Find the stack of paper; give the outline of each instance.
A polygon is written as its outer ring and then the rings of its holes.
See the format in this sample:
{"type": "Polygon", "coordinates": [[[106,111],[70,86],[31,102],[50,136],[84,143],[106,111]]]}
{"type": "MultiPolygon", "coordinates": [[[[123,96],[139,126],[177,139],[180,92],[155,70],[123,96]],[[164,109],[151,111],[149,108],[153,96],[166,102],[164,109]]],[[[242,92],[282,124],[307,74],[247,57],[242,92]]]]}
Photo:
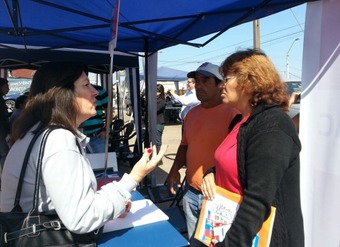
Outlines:
{"type": "Polygon", "coordinates": [[[164,221],[169,219],[167,215],[163,213],[163,211],[158,208],[151,200],[147,199],[132,201],[132,206],[130,211],[125,218],[118,218],[110,221],[105,224],[103,231],[104,233],[118,230],[128,228],[139,226],[156,222],[160,221],[164,221]]]}

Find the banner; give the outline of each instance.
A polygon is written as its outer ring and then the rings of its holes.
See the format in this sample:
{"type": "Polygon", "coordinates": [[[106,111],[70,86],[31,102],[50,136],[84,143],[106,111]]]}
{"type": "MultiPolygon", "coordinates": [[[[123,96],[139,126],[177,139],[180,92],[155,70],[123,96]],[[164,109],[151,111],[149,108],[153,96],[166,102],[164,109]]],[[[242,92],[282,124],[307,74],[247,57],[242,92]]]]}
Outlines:
{"type": "Polygon", "coordinates": [[[120,0],[116,0],[116,3],[115,3],[112,15],[111,32],[111,40],[109,43],[109,49],[111,56],[113,53],[115,48],[116,48],[118,32],[119,13],[120,7],[120,0]]]}
{"type": "Polygon", "coordinates": [[[112,79],[113,73],[113,65],[114,51],[116,47],[117,42],[118,30],[118,24],[120,5],[120,0],[116,0],[116,2],[114,6],[112,17],[111,30],[111,40],[109,43],[110,61],[110,65],[109,78],[107,87],[108,95],[108,99],[112,99],[108,101],[108,105],[106,117],[106,129],[105,150],[105,170],[103,176],[103,178],[107,178],[108,155],[109,143],[109,137],[110,129],[112,121],[112,107],[113,109],[112,103],[113,77],[112,79]]]}
{"type": "Polygon", "coordinates": [[[339,194],[340,182],[340,114],[338,101],[340,94],[340,41],[340,31],[339,27],[340,19],[340,0],[322,0],[307,4],[302,75],[302,94],[300,120],[300,138],[302,143],[301,162],[301,192],[305,229],[305,246],[311,247],[330,246],[338,247],[340,242],[340,198],[339,194]]]}

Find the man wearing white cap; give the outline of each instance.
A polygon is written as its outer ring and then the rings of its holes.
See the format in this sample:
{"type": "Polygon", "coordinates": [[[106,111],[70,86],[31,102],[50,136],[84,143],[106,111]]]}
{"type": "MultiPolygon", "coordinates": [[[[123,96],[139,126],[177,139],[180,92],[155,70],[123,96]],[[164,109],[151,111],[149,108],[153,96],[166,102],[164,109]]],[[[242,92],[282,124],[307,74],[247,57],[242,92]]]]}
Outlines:
{"type": "Polygon", "coordinates": [[[228,133],[231,122],[238,112],[234,109],[222,103],[221,94],[221,82],[224,80],[219,72],[219,66],[209,63],[204,63],[196,69],[198,70],[187,73],[189,77],[195,78],[196,84],[196,93],[197,97],[201,102],[201,104],[191,109],[184,119],[182,139],[177,151],[176,157],[167,179],[167,183],[171,192],[176,193],[173,189],[173,184],[180,184],[180,175],[179,171],[183,166],[187,167],[186,171],[187,187],[185,190],[183,200],[183,207],[187,221],[188,235],[191,246],[200,246],[200,243],[194,239],[194,234],[202,203],[203,197],[201,190],[201,185],[203,176],[206,171],[214,166],[214,153],[217,148],[224,139],[228,133]]]}

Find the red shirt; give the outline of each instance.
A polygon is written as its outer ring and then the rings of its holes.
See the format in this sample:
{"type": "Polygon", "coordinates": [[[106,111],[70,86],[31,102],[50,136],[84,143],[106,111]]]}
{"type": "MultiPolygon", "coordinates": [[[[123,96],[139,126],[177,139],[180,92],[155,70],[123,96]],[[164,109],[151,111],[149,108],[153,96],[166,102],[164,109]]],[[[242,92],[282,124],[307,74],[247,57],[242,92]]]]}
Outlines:
{"type": "Polygon", "coordinates": [[[214,156],[215,161],[216,175],[216,185],[217,185],[237,194],[242,195],[242,187],[240,181],[238,172],[237,157],[237,136],[239,131],[240,125],[248,119],[249,115],[242,119],[239,123],[237,123],[233,129],[224,140],[217,149],[214,156]]]}

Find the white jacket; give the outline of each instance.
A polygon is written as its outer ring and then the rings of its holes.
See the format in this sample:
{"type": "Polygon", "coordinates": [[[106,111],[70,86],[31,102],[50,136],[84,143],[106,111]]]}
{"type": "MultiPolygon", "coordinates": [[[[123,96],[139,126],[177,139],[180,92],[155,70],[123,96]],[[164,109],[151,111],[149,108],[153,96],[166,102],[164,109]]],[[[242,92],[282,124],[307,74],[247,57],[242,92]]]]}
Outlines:
{"type": "MultiPolygon", "coordinates": [[[[126,173],[120,181],[107,184],[97,191],[97,182],[90,164],[86,156],[85,152],[80,152],[76,143],[76,139],[84,149],[88,141],[87,137],[80,133],[81,138],[75,137],[70,131],[63,129],[57,129],[52,131],[47,139],[42,168],[42,178],[39,199],[39,211],[45,211],[56,210],[56,211],[66,227],[71,231],[78,233],[85,233],[96,229],[105,224],[107,221],[117,217],[125,211],[125,201],[131,197],[130,192],[138,185],[126,173]]],[[[0,206],[2,212],[7,212],[12,210],[17,187],[18,180],[26,150],[33,136],[30,131],[24,138],[17,141],[12,147],[7,156],[2,175],[0,206]]],[[[36,163],[41,137],[39,137],[32,150],[29,161],[24,180],[20,204],[24,212],[28,212],[32,206],[33,194],[35,179],[36,163]]]]}

